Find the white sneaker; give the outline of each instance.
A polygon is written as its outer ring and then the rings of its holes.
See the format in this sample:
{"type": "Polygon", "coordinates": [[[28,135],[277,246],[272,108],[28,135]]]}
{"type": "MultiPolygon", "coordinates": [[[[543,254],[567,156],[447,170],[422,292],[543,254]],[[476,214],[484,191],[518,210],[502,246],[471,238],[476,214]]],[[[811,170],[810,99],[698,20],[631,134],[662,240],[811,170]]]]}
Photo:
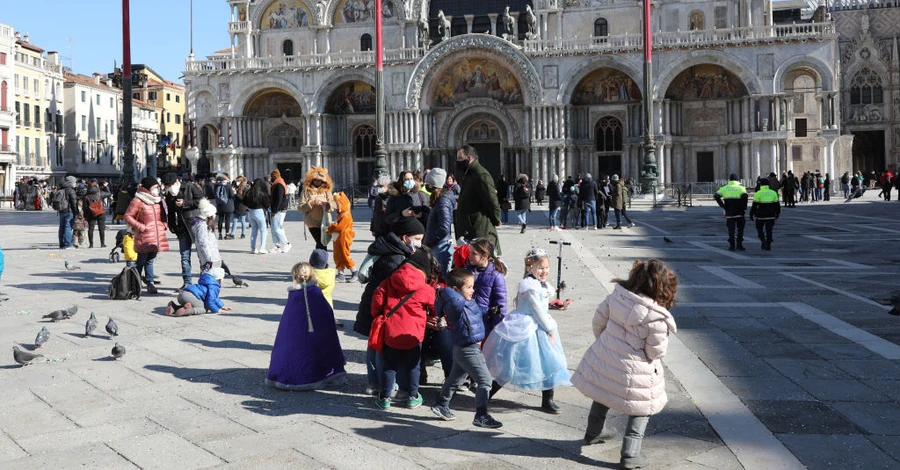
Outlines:
{"type": "Polygon", "coordinates": [[[260,249],[255,252],[258,254],[268,254],[269,252],[265,249],[260,249]]]}
{"type": "Polygon", "coordinates": [[[271,253],[281,253],[281,246],[276,244],[270,252],[271,253]]]}
{"type": "Polygon", "coordinates": [[[281,249],[280,252],[283,253],[287,253],[292,249],[292,245],[290,243],[286,243],[281,249]]]}

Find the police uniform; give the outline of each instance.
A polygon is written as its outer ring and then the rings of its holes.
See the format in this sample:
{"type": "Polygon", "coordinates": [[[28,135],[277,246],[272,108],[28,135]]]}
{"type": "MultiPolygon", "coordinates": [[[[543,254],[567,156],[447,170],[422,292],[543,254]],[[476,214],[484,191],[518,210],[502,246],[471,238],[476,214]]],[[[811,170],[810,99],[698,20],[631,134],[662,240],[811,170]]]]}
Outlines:
{"type": "Polygon", "coordinates": [[[743,234],[745,226],[745,212],[747,208],[748,200],[748,195],[746,190],[739,182],[736,174],[732,174],[729,182],[718,190],[714,197],[719,206],[725,210],[726,225],[728,230],[729,251],[739,250],[744,252],[743,241],[743,234]]]}
{"type": "Polygon", "coordinates": [[[753,220],[756,216],[756,226],[762,249],[767,251],[771,251],[772,235],[775,221],[780,215],[780,205],[777,193],[769,188],[767,179],[764,178],[760,180],[760,189],[755,193],[750,211],[750,219],[753,220]]]}

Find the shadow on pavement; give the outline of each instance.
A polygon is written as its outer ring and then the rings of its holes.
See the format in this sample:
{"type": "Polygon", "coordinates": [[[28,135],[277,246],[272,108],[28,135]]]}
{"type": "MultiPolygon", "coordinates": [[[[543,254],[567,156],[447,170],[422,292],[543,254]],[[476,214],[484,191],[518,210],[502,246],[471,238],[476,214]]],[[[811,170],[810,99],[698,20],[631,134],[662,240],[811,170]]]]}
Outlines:
{"type": "Polygon", "coordinates": [[[252,343],[245,341],[229,340],[215,341],[200,339],[188,338],[186,339],[182,339],[183,342],[191,343],[213,348],[242,349],[249,350],[272,351],[272,345],[268,344],[262,344],[252,343]]]}

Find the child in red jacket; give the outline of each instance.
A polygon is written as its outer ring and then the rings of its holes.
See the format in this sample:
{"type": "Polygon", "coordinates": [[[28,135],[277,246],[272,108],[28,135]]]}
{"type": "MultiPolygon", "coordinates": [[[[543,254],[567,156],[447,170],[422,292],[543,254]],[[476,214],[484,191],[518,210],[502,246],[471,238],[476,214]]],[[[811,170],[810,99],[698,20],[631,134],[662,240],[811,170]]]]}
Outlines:
{"type": "Polygon", "coordinates": [[[426,247],[420,247],[376,289],[372,298],[371,309],[372,316],[386,315],[394,311],[386,320],[384,329],[383,366],[381,381],[382,391],[376,398],[376,405],[381,409],[389,409],[391,402],[390,396],[394,388],[398,367],[409,372],[408,382],[409,386],[407,404],[408,408],[416,408],[424,402],[418,391],[420,371],[420,360],[428,308],[435,304],[435,289],[429,286],[427,273],[431,273],[432,255],[426,247]]]}

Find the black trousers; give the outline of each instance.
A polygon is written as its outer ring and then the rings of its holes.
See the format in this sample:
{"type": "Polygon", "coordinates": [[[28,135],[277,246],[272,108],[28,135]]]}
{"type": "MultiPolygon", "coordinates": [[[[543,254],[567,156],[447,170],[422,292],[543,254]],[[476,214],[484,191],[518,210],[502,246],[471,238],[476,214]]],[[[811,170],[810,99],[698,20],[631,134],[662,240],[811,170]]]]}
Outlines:
{"type": "Polygon", "coordinates": [[[742,217],[728,218],[726,220],[726,224],[728,231],[728,240],[730,244],[734,244],[736,239],[739,242],[743,242],[744,238],[743,238],[746,220],[743,216],[742,217]]]}
{"type": "Polygon", "coordinates": [[[308,227],[310,234],[314,240],[316,245],[316,249],[322,249],[328,251],[327,246],[321,242],[321,235],[322,235],[320,227],[308,227]]]}
{"type": "Polygon", "coordinates": [[[223,235],[223,222],[225,227],[225,233],[230,233],[232,224],[233,212],[221,212],[221,211],[217,213],[217,226],[220,237],[223,235]]]}
{"type": "Polygon", "coordinates": [[[756,220],[756,227],[758,234],[759,239],[763,242],[770,244],[772,243],[772,237],[775,220],[773,219],[767,220],[756,220]]]}
{"type": "Polygon", "coordinates": [[[597,209],[597,228],[604,228],[608,224],[609,214],[609,209],[608,205],[599,202],[597,209]]]}
{"type": "Polygon", "coordinates": [[[88,219],[88,237],[90,246],[93,246],[94,234],[94,227],[98,225],[99,233],[99,237],[101,245],[105,245],[106,217],[105,213],[99,217],[88,219]]]}
{"type": "Polygon", "coordinates": [[[792,190],[783,189],[783,195],[785,203],[785,207],[795,207],[795,190],[791,189],[792,190]]]}

